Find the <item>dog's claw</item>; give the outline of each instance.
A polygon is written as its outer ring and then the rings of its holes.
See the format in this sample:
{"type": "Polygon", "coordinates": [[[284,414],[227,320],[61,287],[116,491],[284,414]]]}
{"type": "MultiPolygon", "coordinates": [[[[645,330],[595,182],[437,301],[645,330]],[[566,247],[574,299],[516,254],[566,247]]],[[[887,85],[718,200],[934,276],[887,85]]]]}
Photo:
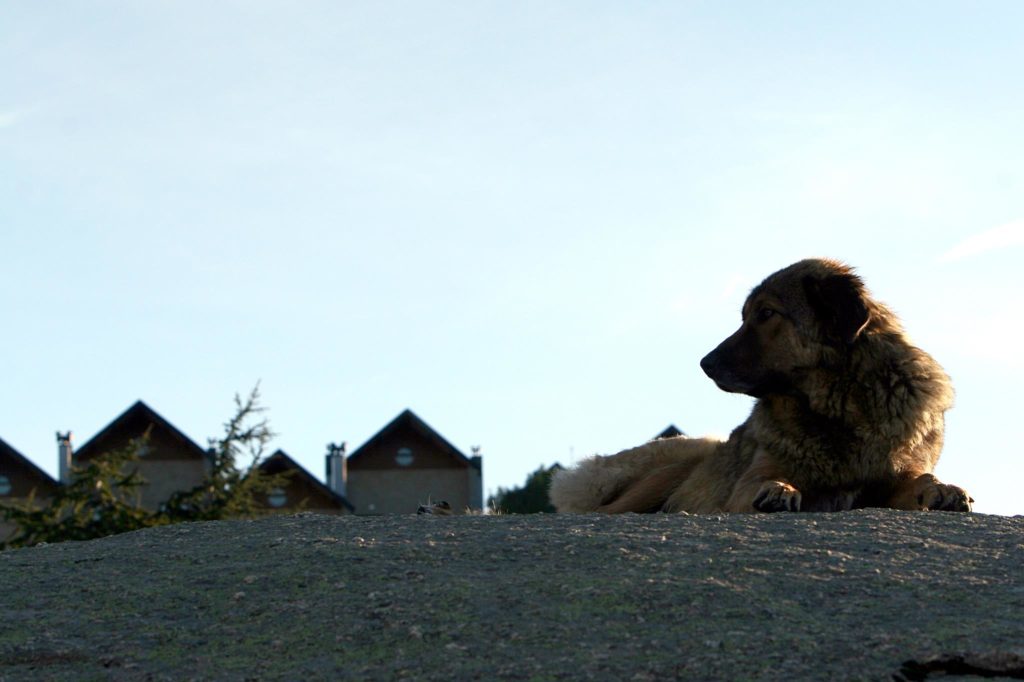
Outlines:
{"type": "Polygon", "coordinates": [[[968,512],[972,510],[973,498],[962,488],[951,484],[935,483],[924,490],[919,497],[922,507],[929,510],[968,512]]]}
{"type": "Polygon", "coordinates": [[[792,485],[779,481],[768,481],[762,485],[752,504],[758,511],[767,512],[787,511],[796,512],[800,510],[802,497],[801,493],[792,485]]]}

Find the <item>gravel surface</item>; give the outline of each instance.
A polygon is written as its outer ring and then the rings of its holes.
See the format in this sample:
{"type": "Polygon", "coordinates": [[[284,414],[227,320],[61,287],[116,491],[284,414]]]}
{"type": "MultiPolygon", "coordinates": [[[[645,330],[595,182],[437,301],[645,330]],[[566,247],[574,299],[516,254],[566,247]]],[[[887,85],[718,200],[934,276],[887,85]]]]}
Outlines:
{"type": "Polygon", "coordinates": [[[891,680],[905,662],[967,655],[1016,660],[1024,651],[1024,517],[869,510],[830,514],[722,515],[599,515],[331,517],[307,514],[250,521],[201,523],[151,529],[91,542],[66,543],[0,553],[0,680],[365,679],[652,680],[656,679],[891,680]]]}

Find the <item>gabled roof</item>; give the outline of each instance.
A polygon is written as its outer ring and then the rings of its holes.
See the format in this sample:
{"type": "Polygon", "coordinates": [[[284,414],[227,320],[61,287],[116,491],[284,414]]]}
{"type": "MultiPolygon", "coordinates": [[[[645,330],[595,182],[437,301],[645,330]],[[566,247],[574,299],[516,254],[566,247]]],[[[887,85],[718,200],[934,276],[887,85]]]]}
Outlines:
{"type": "Polygon", "coordinates": [[[480,459],[476,457],[470,458],[465,455],[409,409],[405,410],[352,453],[348,458],[349,463],[356,460],[372,448],[375,443],[380,440],[404,429],[411,430],[436,446],[438,450],[454,458],[468,467],[480,468],[480,459]]]}
{"type": "Polygon", "coordinates": [[[673,424],[671,424],[655,437],[654,440],[677,437],[679,436],[683,436],[687,435],[683,432],[673,424]]]}
{"type": "Polygon", "coordinates": [[[110,441],[122,427],[131,430],[140,429],[140,433],[151,425],[168,435],[185,449],[193,451],[197,456],[206,459],[210,456],[208,452],[193,441],[176,427],[165,419],[142,401],[138,400],[88,441],[75,451],[75,460],[80,460],[103,454],[113,446],[110,441]]]}
{"type": "Polygon", "coordinates": [[[51,477],[31,461],[2,439],[0,439],[0,457],[4,457],[12,460],[23,468],[33,476],[38,477],[43,483],[57,487],[59,483],[51,477]]]}
{"type": "Polygon", "coordinates": [[[260,469],[269,473],[277,467],[295,472],[293,476],[298,477],[330,498],[337,501],[350,511],[355,511],[355,507],[342,495],[337,493],[314,476],[282,450],[278,449],[259,465],[260,469]]]}

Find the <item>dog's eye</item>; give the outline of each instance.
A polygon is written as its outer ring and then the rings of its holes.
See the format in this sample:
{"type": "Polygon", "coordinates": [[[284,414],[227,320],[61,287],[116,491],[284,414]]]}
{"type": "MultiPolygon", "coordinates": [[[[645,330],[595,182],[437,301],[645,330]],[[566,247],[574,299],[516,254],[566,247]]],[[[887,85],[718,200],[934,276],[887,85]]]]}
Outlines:
{"type": "Polygon", "coordinates": [[[769,308],[763,308],[758,312],[757,317],[760,322],[764,322],[770,319],[776,314],[775,311],[769,308]]]}

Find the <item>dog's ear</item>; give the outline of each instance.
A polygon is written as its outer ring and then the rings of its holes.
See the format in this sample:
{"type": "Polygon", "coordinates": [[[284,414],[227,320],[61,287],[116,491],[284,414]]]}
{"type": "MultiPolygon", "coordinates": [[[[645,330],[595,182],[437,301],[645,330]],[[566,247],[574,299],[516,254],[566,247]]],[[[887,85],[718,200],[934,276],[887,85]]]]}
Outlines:
{"type": "Polygon", "coordinates": [[[847,345],[852,344],[870,320],[870,313],[866,301],[866,295],[863,284],[858,276],[851,274],[834,274],[821,278],[809,276],[804,278],[804,286],[810,306],[826,331],[826,336],[847,345]]]}

